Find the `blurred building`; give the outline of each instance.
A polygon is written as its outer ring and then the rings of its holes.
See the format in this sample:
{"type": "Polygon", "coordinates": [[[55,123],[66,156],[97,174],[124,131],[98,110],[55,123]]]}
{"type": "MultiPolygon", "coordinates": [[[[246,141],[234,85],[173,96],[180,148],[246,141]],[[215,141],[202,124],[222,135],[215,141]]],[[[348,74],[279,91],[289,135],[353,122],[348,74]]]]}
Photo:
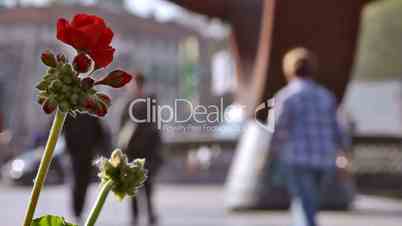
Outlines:
{"type": "Polygon", "coordinates": [[[385,136],[402,137],[402,80],[370,81],[366,81],[356,80],[350,84],[344,101],[344,108],[349,118],[355,125],[355,131],[356,135],[365,136],[385,136]]]}
{"type": "MultiPolygon", "coordinates": [[[[28,143],[32,134],[49,123],[50,117],[44,115],[36,102],[34,86],[46,69],[40,62],[40,55],[43,50],[50,49],[56,52],[60,51],[73,53],[72,48],[60,44],[55,38],[55,24],[57,18],[62,17],[71,18],[75,13],[86,12],[104,17],[113,29],[115,33],[113,44],[117,51],[114,63],[110,68],[120,67],[126,69],[136,71],[143,71],[148,78],[151,90],[159,95],[160,102],[168,103],[175,98],[182,95],[186,85],[182,78],[187,60],[183,58],[183,43],[190,39],[196,41],[197,57],[193,60],[196,65],[190,78],[194,96],[202,101],[210,98],[208,92],[199,92],[206,89],[198,84],[210,84],[210,51],[213,40],[206,38],[193,29],[174,23],[159,23],[151,18],[147,19],[137,17],[117,7],[111,10],[106,7],[84,7],[76,5],[64,6],[59,5],[41,8],[0,8],[0,111],[4,113],[5,127],[10,128],[14,135],[14,141],[18,153],[24,145],[28,143]]],[[[112,108],[108,123],[115,124],[118,110],[112,108]]],[[[114,98],[118,97],[123,91],[119,93],[113,92],[114,98]]]]}

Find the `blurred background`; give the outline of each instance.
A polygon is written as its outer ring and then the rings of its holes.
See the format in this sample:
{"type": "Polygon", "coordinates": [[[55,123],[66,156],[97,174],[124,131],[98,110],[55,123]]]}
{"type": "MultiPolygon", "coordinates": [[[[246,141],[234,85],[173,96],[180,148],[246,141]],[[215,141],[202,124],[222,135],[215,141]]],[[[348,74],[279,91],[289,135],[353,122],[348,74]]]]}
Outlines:
{"type": "MultiPolygon", "coordinates": [[[[1,169],[0,194],[0,216],[7,225],[19,223],[33,180],[50,124],[51,117],[44,114],[36,101],[34,86],[46,69],[40,62],[40,53],[46,49],[73,53],[69,47],[61,44],[55,39],[55,22],[58,17],[70,18],[79,11],[103,16],[115,33],[113,45],[117,50],[112,68],[119,67],[143,72],[148,81],[148,89],[157,94],[160,104],[174,106],[174,99],[186,98],[194,105],[230,107],[228,120],[200,125],[191,121],[184,124],[167,123],[162,131],[164,164],[157,180],[160,185],[157,189],[156,206],[161,215],[161,225],[289,225],[288,213],[283,211],[290,204],[285,192],[274,190],[260,202],[254,201],[229,201],[234,197],[225,198],[227,186],[239,186],[243,183],[256,183],[249,180],[231,183],[228,177],[237,178],[236,173],[229,173],[243,130],[250,124],[236,98],[237,82],[235,61],[230,49],[230,38],[231,26],[227,22],[191,12],[167,1],[155,0],[0,0],[0,165],[1,169]],[[245,209],[265,209],[261,211],[231,212],[245,209]]],[[[371,3],[364,7],[356,56],[351,79],[340,107],[345,124],[353,141],[350,178],[341,196],[326,201],[329,211],[324,213],[322,221],[329,225],[399,225],[402,209],[402,0],[384,0],[371,3]],[[335,210],[350,210],[346,212],[332,212],[335,210]]],[[[38,215],[47,209],[70,216],[68,201],[68,189],[71,167],[62,138],[56,148],[56,155],[48,179],[49,187],[44,191],[38,215]]],[[[105,129],[110,135],[111,143],[115,143],[118,135],[120,115],[123,108],[124,91],[112,92],[105,90],[113,95],[114,103],[110,113],[102,122],[105,129]]],[[[127,205],[108,204],[99,225],[126,225],[129,221],[127,205]]],[[[188,114],[189,108],[182,106],[177,113],[179,117],[188,114]]],[[[90,197],[91,201],[95,198],[96,184],[91,187],[90,197]]],[[[262,140],[257,149],[265,148],[262,140]]],[[[244,160],[243,165],[254,164],[244,160]]],[[[256,136],[262,136],[259,131],[256,136]]]]}

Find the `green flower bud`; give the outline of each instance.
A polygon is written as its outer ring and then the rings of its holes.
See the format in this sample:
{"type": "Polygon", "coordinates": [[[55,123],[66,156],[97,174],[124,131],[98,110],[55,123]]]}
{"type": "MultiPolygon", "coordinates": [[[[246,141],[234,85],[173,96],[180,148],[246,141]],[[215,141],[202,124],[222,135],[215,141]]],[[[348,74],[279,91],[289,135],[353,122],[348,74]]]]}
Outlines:
{"type": "Polygon", "coordinates": [[[96,106],[95,109],[95,114],[100,117],[104,117],[107,113],[108,111],[108,107],[103,101],[98,98],[95,97],[96,106]]]}
{"type": "Polygon", "coordinates": [[[94,89],[90,89],[88,90],[87,91],[88,95],[93,95],[97,93],[98,92],[94,89]]]}
{"type": "Polygon", "coordinates": [[[59,106],[61,111],[66,112],[70,111],[71,109],[71,105],[66,101],[64,101],[60,103],[59,106]]]}
{"type": "Polygon", "coordinates": [[[69,84],[71,84],[73,80],[72,79],[70,76],[64,76],[62,79],[64,83],[69,84]]]}
{"type": "Polygon", "coordinates": [[[110,159],[101,158],[97,163],[100,170],[99,176],[104,184],[111,180],[115,183],[112,190],[119,200],[122,200],[126,196],[135,196],[137,192],[138,188],[142,186],[146,179],[146,171],[144,168],[145,160],[136,160],[132,162],[128,162],[127,156],[120,150],[116,149],[112,154],[110,159]]]}
{"type": "Polygon", "coordinates": [[[70,99],[71,103],[75,105],[77,105],[79,102],[79,95],[74,93],[72,95],[71,93],[70,99]]]}
{"type": "Polygon", "coordinates": [[[65,100],[65,96],[60,94],[56,95],[55,96],[55,100],[59,103],[65,100]]]}
{"type": "Polygon", "coordinates": [[[50,83],[49,88],[51,90],[57,92],[61,91],[61,90],[63,86],[62,82],[61,81],[57,79],[58,80],[54,80],[50,83]]]}
{"type": "Polygon", "coordinates": [[[101,93],[97,93],[95,94],[96,98],[97,98],[101,101],[108,107],[112,106],[111,105],[111,99],[108,95],[101,93]]]}
{"type": "Polygon", "coordinates": [[[43,52],[41,56],[42,63],[46,65],[47,66],[52,67],[56,67],[57,65],[56,57],[54,55],[51,51],[47,50],[48,51],[43,52]]]}
{"type": "Polygon", "coordinates": [[[47,72],[48,74],[52,75],[57,73],[57,72],[56,68],[49,68],[47,72]]]}
{"type": "Polygon", "coordinates": [[[50,74],[48,73],[43,76],[43,80],[49,81],[55,79],[56,76],[54,74],[50,74]]]}
{"type": "Polygon", "coordinates": [[[67,85],[63,85],[61,88],[62,92],[67,95],[70,95],[71,93],[71,87],[67,85]]]}
{"type": "Polygon", "coordinates": [[[52,101],[52,102],[56,102],[57,98],[57,95],[53,94],[49,94],[48,97],[48,99],[52,101]]]}
{"type": "Polygon", "coordinates": [[[42,95],[38,95],[37,100],[37,101],[41,106],[48,98],[46,96],[42,95]]]}
{"type": "Polygon", "coordinates": [[[75,88],[74,86],[72,92],[75,94],[80,95],[81,90],[80,87],[75,86],[75,88]]]}
{"type": "Polygon", "coordinates": [[[64,64],[61,69],[61,73],[63,74],[63,77],[69,77],[73,76],[74,72],[71,65],[69,64],[64,64]]]}
{"type": "Polygon", "coordinates": [[[49,87],[49,82],[45,80],[42,79],[36,86],[37,89],[41,91],[44,91],[48,89],[49,87]]]}
{"type": "Polygon", "coordinates": [[[75,87],[79,87],[80,85],[80,81],[81,81],[79,77],[77,76],[72,76],[72,81],[73,79],[72,85],[75,87]]]}

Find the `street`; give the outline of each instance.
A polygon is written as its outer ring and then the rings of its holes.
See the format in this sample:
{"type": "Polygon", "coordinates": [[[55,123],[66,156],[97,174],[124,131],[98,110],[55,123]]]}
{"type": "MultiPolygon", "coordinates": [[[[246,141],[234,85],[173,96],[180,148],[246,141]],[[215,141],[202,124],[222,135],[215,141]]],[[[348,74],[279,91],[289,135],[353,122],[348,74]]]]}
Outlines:
{"type": "MultiPolygon", "coordinates": [[[[156,198],[161,226],[287,226],[291,223],[288,211],[253,211],[238,213],[232,213],[225,211],[223,201],[223,188],[219,186],[167,185],[159,185],[156,198]]],[[[354,210],[349,212],[334,212],[330,211],[324,212],[320,215],[320,221],[323,226],[400,226],[402,221],[402,200],[397,201],[391,199],[358,195],[354,210]]],[[[0,184],[0,217],[2,226],[20,225],[24,211],[25,204],[30,192],[30,188],[13,187],[0,184]]],[[[69,192],[66,186],[48,186],[42,194],[37,212],[37,216],[46,213],[64,215],[68,221],[73,221],[69,208],[69,192]]],[[[113,196],[109,196],[108,200],[98,222],[98,226],[129,226],[129,215],[128,201],[118,202],[113,196]]],[[[94,202],[97,186],[93,185],[90,191],[88,206],[94,202]]]]}

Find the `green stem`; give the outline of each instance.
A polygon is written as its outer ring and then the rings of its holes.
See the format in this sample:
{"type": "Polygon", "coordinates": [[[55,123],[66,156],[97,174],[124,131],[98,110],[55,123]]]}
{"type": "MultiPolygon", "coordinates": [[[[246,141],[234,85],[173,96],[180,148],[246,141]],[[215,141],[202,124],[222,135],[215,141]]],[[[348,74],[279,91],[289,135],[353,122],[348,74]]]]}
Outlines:
{"type": "Polygon", "coordinates": [[[91,211],[87,220],[85,224],[85,226],[94,226],[98,218],[103,207],[107,197],[109,193],[113,187],[114,183],[112,180],[109,180],[108,182],[103,185],[99,194],[96,202],[95,205],[91,211]]]}
{"type": "Polygon", "coordinates": [[[25,216],[23,226],[30,226],[32,222],[35,210],[38,202],[39,196],[45,181],[51,161],[52,161],[54,149],[56,145],[58,138],[63,126],[65,120],[66,114],[61,112],[62,111],[57,110],[50,133],[48,139],[43,156],[42,157],[35,181],[25,216]]]}

